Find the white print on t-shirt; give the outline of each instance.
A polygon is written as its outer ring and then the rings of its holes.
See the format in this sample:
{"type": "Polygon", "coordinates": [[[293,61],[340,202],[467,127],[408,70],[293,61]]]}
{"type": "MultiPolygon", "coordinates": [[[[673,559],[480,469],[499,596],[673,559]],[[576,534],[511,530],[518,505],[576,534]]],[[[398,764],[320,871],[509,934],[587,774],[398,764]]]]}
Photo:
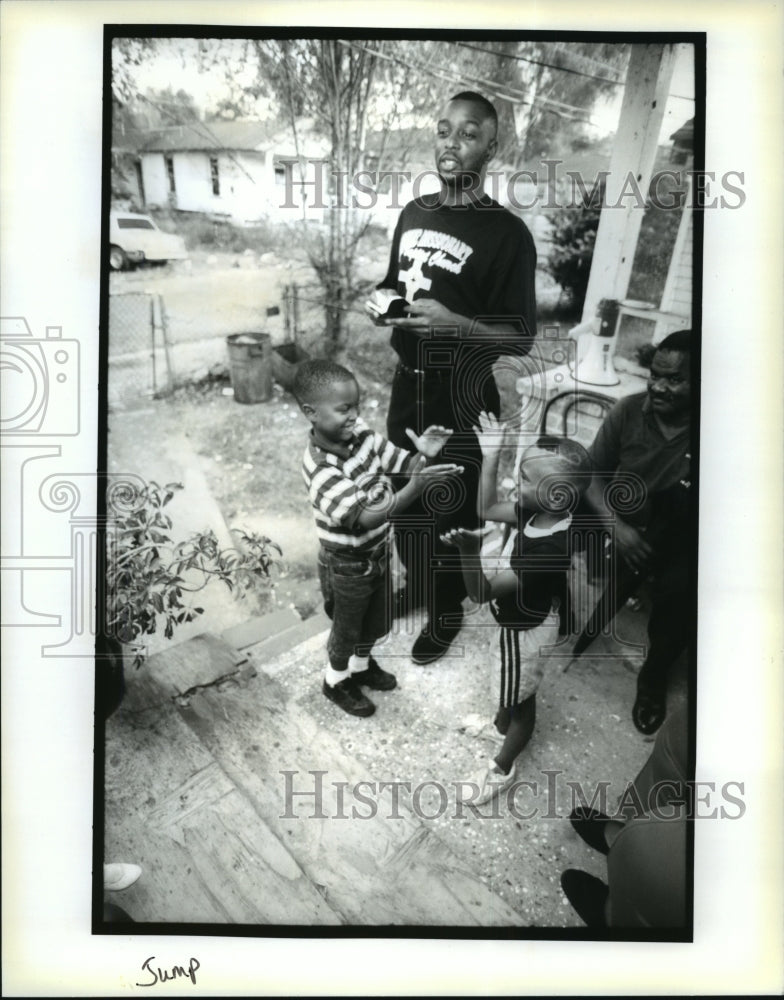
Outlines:
{"type": "Polygon", "coordinates": [[[466,261],[473,252],[473,248],[460,239],[435,230],[418,228],[405,231],[402,236],[400,246],[400,261],[406,258],[412,262],[407,269],[399,271],[399,279],[405,284],[405,299],[412,301],[417,290],[429,291],[433,281],[424,275],[423,267],[437,267],[455,274],[460,274],[466,261]]]}
{"type": "Polygon", "coordinates": [[[399,280],[405,284],[405,298],[408,302],[412,302],[416,292],[420,290],[429,291],[433,280],[425,277],[422,269],[424,264],[428,262],[430,254],[426,251],[420,250],[412,250],[407,255],[411,260],[411,266],[406,270],[399,271],[399,280]]]}

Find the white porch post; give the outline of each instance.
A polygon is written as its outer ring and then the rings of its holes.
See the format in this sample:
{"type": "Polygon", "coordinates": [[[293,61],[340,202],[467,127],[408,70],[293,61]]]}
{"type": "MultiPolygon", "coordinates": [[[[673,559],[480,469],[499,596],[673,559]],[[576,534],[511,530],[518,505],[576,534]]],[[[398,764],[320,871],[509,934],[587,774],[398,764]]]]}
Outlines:
{"type": "Polygon", "coordinates": [[[648,44],[633,45],[626,78],[623,102],[606,185],[606,199],[600,217],[591,269],[582,316],[583,321],[594,318],[600,300],[604,298],[622,299],[626,296],[644,209],[638,202],[631,175],[644,200],[650,183],[673,67],[675,50],[673,45],[648,44]],[[619,197],[625,191],[626,195],[619,205],[619,197]]]}

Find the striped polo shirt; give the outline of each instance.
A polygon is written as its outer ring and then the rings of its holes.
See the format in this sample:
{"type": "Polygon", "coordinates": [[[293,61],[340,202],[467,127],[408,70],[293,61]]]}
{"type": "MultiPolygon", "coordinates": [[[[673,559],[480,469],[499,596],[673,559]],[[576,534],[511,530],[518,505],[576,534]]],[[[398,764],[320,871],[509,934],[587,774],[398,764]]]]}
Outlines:
{"type": "Polygon", "coordinates": [[[350,454],[346,459],[315,444],[312,431],[304,455],[302,471],[314,511],[318,537],[325,548],[336,550],[370,550],[389,535],[392,526],[386,521],[372,529],[364,530],[356,522],[363,508],[384,502],[391,489],[387,476],[404,470],[411,453],[394,445],[381,435],[358,423],[354,436],[348,443],[350,454]]]}

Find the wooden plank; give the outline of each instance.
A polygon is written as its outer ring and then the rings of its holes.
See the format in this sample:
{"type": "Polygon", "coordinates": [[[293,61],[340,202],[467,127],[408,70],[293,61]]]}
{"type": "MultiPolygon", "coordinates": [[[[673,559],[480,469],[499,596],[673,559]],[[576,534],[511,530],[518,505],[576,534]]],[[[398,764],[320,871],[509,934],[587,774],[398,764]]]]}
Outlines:
{"type": "MultiPolygon", "coordinates": [[[[268,678],[251,678],[241,687],[208,688],[199,692],[179,711],[227,773],[322,892],[331,908],[347,923],[357,925],[508,926],[521,924],[521,917],[468,872],[434,834],[423,835],[423,827],[407,807],[403,796],[395,808],[391,789],[375,790],[376,814],[352,798],[350,790],[359,782],[373,778],[301,709],[289,706],[276,680],[268,678]],[[293,792],[306,792],[287,807],[285,771],[295,772],[290,781],[293,792]],[[341,782],[348,791],[343,811],[337,797],[341,782]],[[321,780],[321,810],[315,807],[315,782],[321,780]],[[321,772],[320,780],[309,772],[321,772]]],[[[368,722],[357,719],[357,730],[368,722]]]]}
{"type": "Polygon", "coordinates": [[[173,922],[328,925],[340,922],[317,889],[309,882],[299,866],[185,724],[171,704],[139,715],[120,709],[107,724],[105,836],[105,859],[140,863],[144,873],[137,883],[121,893],[106,893],[106,899],[120,904],[137,922],[173,922]]]}
{"type": "Polygon", "coordinates": [[[190,805],[179,816],[177,804],[188,783],[172,792],[173,815],[169,816],[162,830],[185,849],[198,876],[218,896],[230,922],[249,924],[336,925],[340,921],[291,855],[258,816],[241,794],[232,786],[226,794],[201,807],[190,805]]]}

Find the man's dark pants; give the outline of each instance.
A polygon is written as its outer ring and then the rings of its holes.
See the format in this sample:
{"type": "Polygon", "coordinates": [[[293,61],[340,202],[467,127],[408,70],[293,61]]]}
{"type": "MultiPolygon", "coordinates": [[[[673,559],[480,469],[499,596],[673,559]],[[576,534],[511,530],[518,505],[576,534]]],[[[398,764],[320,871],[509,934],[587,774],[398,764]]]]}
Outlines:
{"type": "Polygon", "coordinates": [[[639,927],[680,928],[685,927],[688,892],[687,871],[687,825],[689,812],[688,769],[688,720],[686,710],[680,709],[668,717],[658,732],[652,753],[633,783],[636,803],[642,805],[644,813],[640,816],[637,805],[619,811],[628,820],[611,847],[608,856],[609,909],[608,922],[611,927],[639,927]]]}
{"type": "Polygon", "coordinates": [[[464,472],[426,491],[422,498],[393,519],[398,554],[407,571],[407,586],[412,604],[425,604],[430,622],[436,629],[460,624],[462,617],[461,603],[467,594],[455,548],[442,544],[439,535],[455,527],[477,528],[480,523],[476,508],[483,453],[472,428],[482,410],[499,415],[500,399],[491,371],[475,380],[469,395],[464,382],[449,369],[420,375],[412,374],[399,366],[393,380],[387,425],[387,437],[396,445],[409,449],[413,446],[405,432],[408,427],[421,434],[429,425],[440,424],[453,430],[453,435],[435,461],[463,465],[464,472]]]}
{"type": "Polygon", "coordinates": [[[669,670],[672,664],[687,647],[693,621],[693,605],[688,552],[671,550],[656,557],[651,584],[651,607],[648,625],[649,646],[647,656],[638,676],[637,684],[639,691],[663,698],[666,694],[669,670]]]}

